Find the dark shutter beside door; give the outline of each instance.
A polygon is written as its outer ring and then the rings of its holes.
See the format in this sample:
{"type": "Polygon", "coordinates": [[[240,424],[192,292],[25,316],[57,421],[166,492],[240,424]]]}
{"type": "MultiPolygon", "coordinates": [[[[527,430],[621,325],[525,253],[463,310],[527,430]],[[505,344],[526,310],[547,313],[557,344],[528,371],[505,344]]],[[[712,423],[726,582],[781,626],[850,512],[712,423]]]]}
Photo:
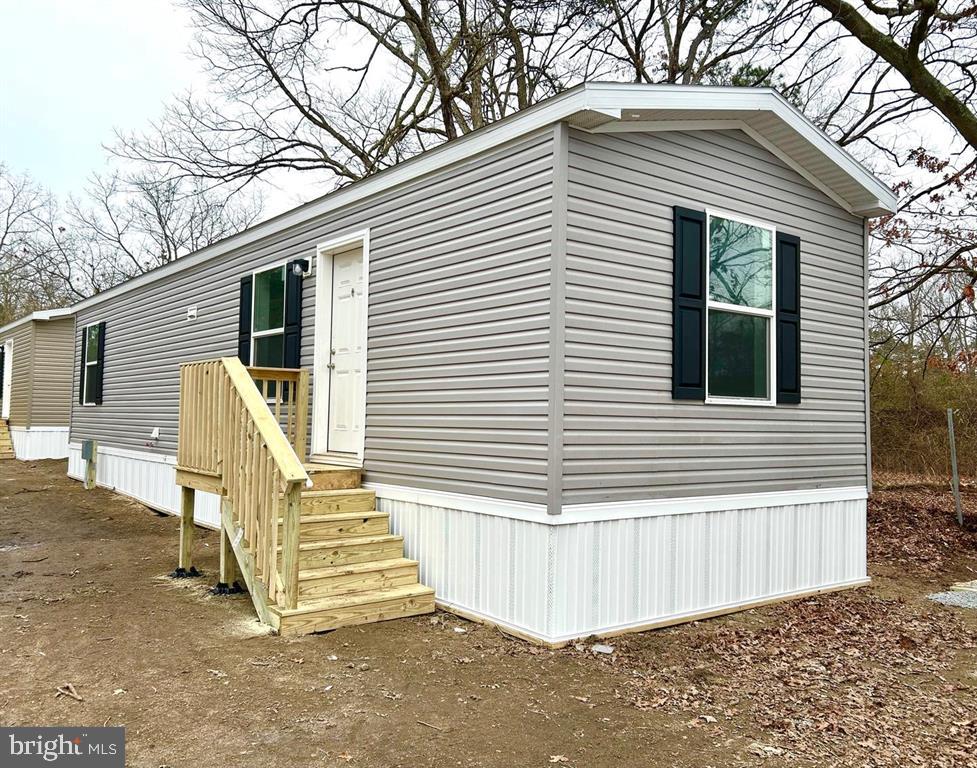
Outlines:
{"type": "Polygon", "coordinates": [[[285,307],[283,368],[301,368],[301,340],[303,272],[293,269],[294,265],[306,266],[304,260],[290,262],[286,265],[285,284],[285,307]]]}
{"type": "Polygon", "coordinates": [[[252,276],[249,275],[241,279],[240,285],[239,304],[238,357],[245,366],[250,365],[251,359],[252,304],[252,276]]]}
{"type": "Polygon", "coordinates": [[[776,253],[777,284],[776,339],[777,363],[777,403],[782,404],[797,404],[801,402],[800,310],[800,241],[798,237],[778,232],[776,253]]]}
{"type": "Polygon", "coordinates": [[[704,401],[705,397],[706,268],[705,237],[706,213],[675,206],[674,211],[673,337],[672,389],[673,399],[704,401]]]}

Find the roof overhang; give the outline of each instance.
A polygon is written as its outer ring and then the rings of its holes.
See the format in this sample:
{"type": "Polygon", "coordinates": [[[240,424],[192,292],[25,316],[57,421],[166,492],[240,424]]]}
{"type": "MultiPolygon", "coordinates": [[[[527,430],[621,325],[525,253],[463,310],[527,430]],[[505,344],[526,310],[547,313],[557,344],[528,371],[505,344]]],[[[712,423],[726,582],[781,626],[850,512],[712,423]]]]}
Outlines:
{"type": "Polygon", "coordinates": [[[5,334],[21,325],[34,321],[48,321],[71,316],[75,314],[75,309],[70,307],[68,308],[36,311],[30,314],[17,319],[0,328],[0,335],[5,334]]]}
{"type": "Polygon", "coordinates": [[[466,160],[478,154],[561,121],[591,132],[741,128],[855,216],[873,217],[896,211],[896,198],[890,189],[834,142],[773,89],[619,83],[585,83],[471,133],[275,217],[76,304],[73,309],[77,311],[187,269],[412,180],[466,160]]]}
{"type": "Polygon", "coordinates": [[[640,131],[738,129],[745,132],[850,213],[868,218],[896,212],[897,199],[891,189],[819,129],[774,89],[752,88],[596,83],[584,85],[585,109],[566,118],[571,125],[594,133],[640,131]]]}

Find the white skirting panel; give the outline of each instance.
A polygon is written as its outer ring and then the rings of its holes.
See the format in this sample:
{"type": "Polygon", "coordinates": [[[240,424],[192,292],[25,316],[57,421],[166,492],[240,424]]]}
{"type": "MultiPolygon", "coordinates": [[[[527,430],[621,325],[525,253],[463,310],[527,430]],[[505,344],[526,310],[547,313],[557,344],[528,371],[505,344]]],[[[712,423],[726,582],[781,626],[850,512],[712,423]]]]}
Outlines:
{"type": "Polygon", "coordinates": [[[10,427],[9,429],[16,459],[22,460],[65,459],[68,455],[68,445],[69,427],[10,427]]]}
{"type": "Polygon", "coordinates": [[[855,500],[657,516],[559,526],[553,529],[556,539],[553,578],[555,603],[545,639],[557,642],[594,634],[611,633],[645,625],[675,622],[704,613],[730,611],[766,600],[862,583],[866,580],[866,500],[855,500]]]}
{"type": "Polygon", "coordinates": [[[825,589],[857,585],[866,581],[865,497],[820,503],[665,514],[577,523],[535,522],[452,509],[382,496],[378,488],[378,507],[390,513],[394,530],[405,537],[408,556],[420,562],[422,581],[436,590],[437,601],[549,643],[560,643],[592,635],[609,634],[649,625],[675,623],[708,613],[733,611],[763,601],[825,589]]]}
{"type": "MultiPolygon", "coordinates": [[[[159,454],[98,446],[96,467],[96,483],[100,486],[130,497],[154,509],[172,514],[179,514],[180,502],[180,490],[175,481],[175,457],[159,454]]],[[[194,510],[196,523],[209,528],[218,528],[220,524],[220,498],[216,495],[197,490],[194,510]]],[[[68,476],[83,481],[84,473],[84,462],[81,457],[81,445],[73,442],[69,446],[68,476]]]]}
{"type": "Polygon", "coordinates": [[[552,529],[546,524],[380,497],[378,490],[377,508],[390,514],[392,532],[404,536],[406,556],[419,561],[421,582],[435,589],[437,601],[446,606],[461,609],[523,634],[540,636],[541,618],[545,616],[550,599],[547,554],[552,529]]]}

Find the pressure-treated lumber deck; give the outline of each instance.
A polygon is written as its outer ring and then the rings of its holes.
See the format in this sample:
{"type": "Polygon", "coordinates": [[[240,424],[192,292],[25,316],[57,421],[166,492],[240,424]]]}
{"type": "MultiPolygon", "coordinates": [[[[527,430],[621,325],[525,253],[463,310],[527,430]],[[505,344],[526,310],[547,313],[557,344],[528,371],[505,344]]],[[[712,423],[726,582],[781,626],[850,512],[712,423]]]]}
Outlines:
{"type": "Polygon", "coordinates": [[[12,441],[6,420],[0,419],[0,460],[5,459],[15,459],[12,441]]]}
{"type": "Polygon", "coordinates": [[[195,490],[208,491],[222,496],[219,592],[235,582],[238,571],[260,619],[281,633],[292,635],[433,612],[435,591],[419,583],[419,563],[405,558],[403,538],[390,533],[389,516],[377,510],[375,493],[361,488],[361,469],[299,460],[305,455],[308,408],[308,374],[299,370],[246,368],[235,358],[181,365],[180,440],[176,478],[182,490],[180,559],[175,575],[195,575],[191,555],[195,490]]]}
{"type": "Polygon", "coordinates": [[[301,499],[298,604],[293,610],[271,605],[270,610],[277,630],[286,636],[434,612],[434,591],[418,582],[418,562],[404,558],[402,537],[389,534],[389,514],[375,510],[375,493],[360,489],[360,470],[312,464],[305,464],[314,488],[303,491],[301,499]]]}

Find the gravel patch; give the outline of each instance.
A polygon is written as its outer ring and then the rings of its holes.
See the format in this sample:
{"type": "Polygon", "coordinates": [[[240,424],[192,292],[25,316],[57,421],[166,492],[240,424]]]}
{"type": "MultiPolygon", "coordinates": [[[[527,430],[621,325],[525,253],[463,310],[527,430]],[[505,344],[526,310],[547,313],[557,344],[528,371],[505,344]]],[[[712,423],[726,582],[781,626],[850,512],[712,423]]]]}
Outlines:
{"type": "Polygon", "coordinates": [[[977,609],[977,592],[967,591],[947,591],[928,595],[929,599],[944,605],[964,608],[977,609]]]}

